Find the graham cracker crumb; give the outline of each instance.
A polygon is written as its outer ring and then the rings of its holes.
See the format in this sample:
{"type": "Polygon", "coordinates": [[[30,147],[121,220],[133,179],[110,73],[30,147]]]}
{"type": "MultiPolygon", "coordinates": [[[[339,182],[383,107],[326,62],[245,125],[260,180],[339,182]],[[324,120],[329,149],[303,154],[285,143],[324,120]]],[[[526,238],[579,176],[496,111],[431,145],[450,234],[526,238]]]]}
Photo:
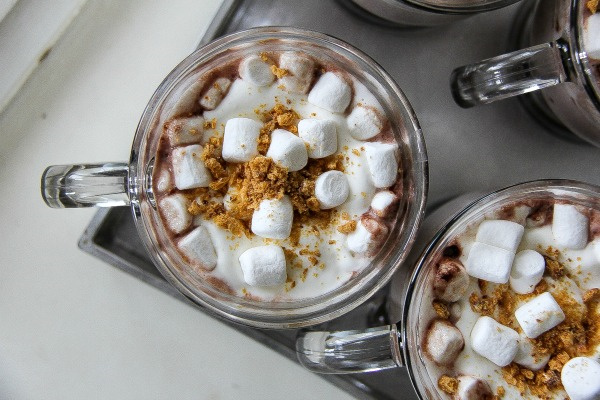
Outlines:
{"type": "Polygon", "coordinates": [[[437,300],[434,300],[432,304],[435,311],[438,316],[443,319],[448,319],[450,316],[450,311],[447,305],[437,300]]]}
{"type": "Polygon", "coordinates": [[[210,120],[205,120],[203,126],[204,129],[215,129],[217,125],[217,121],[216,118],[214,118],[210,120]]]}
{"type": "Polygon", "coordinates": [[[586,3],[587,8],[589,9],[592,14],[596,13],[598,9],[599,1],[600,0],[588,0],[586,3]]]}
{"type": "Polygon", "coordinates": [[[505,390],[503,386],[498,386],[496,390],[496,395],[500,398],[502,398],[505,394],[505,390]]]}
{"type": "Polygon", "coordinates": [[[438,383],[438,387],[444,392],[450,395],[456,394],[458,390],[458,380],[455,378],[445,375],[443,375],[439,378],[438,383]]]}
{"type": "Polygon", "coordinates": [[[280,68],[275,65],[271,65],[271,70],[274,75],[279,79],[288,74],[288,70],[280,68]]]}
{"type": "Polygon", "coordinates": [[[341,233],[346,234],[348,234],[356,230],[357,222],[353,220],[343,224],[343,225],[338,226],[337,230],[341,233]]]}

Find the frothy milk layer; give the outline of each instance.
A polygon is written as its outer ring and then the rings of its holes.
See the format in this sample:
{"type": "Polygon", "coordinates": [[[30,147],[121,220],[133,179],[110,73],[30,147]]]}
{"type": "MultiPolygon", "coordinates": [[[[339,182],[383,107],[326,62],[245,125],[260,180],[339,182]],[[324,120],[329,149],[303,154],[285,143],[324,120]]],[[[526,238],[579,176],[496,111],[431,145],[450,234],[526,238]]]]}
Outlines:
{"type": "MultiPolygon", "coordinates": [[[[503,294],[500,301],[508,304],[513,301],[515,302],[504,308],[515,310],[536,296],[533,294],[518,296],[507,284],[499,285],[470,277],[465,295],[455,302],[441,302],[449,312],[449,320],[459,329],[464,339],[464,348],[451,365],[439,365],[426,354],[422,357],[434,385],[443,376],[458,378],[466,375],[478,378],[487,383],[494,395],[501,393],[503,399],[521,399],[525,397],[539,398],[528,390],[527,381],[522,374],[529,374],[526,368],[513,362],[505,367],[500,367],[473,350],[471,337],[474,325],[482,315],[487,315],[486,311],[476,310],[482,299],[493,297],[496,290],[503,294]],[[515,371],[522,371],[517,373],[515,380],[515,371]]],[[[561,276],[551,276],[547,267],[543,278],[536,288],[540,292],[549,292],[563,304],[573,304],[574,309],[581,308],[582,312],[587,309],[582,298],[591,289],[600,288],[600,238],[590,235],[588,243],[583,249],[570,249],[560,245],[553,233],[551,220],[540,225],[527,216],[532,209],[526,206],[516,206],[509,218],[524,225],[525,229],[516,253],[529,249],[537,252],[552,260],[556,260],[564,267],[565,273],[561,276]]],[[[476,241],[476,236],[480,223],[474,223],[465,231],[449,243],[460,252],[457,258],[466,267],[469,255],[476,241]]],[[[433,290],[425,293],[421,304],[422,314],[419,320],[419,333],[424,338],[431,321],[441,318],[432,305],[439,302],[433,290]]],[[[598,338],[592,336],[588,338],[589,348],[581,351],[579,355],[600,360],[600,347],[598,338]]],[[[510,318],[510,327],[520,334],[520,340],[528,341],[511,311],[511,315],[502,317],[505,323],[510,318]]],[[[568,395],[559,384],[546,394],[553,399],[564,399],[568,395]]],[[[533,374],[547,373],[548,380],[556,372],[555,378],[560,380],[560,370],[553,372],[547,364],[541,371],[530,370],[533,374]]],[[[588,304],[590,324],[598,324],[598,309],[588,304]]],[[[492,220],[506,218],[499,213],[484,217],[492,220]]],[[[502,308],[497,308],[490,314],[497,320],[502,308]]],[[[569,352],[571,357],[575,356],[576,350],[574,344],[569,352]]],[[[548,340],[541,334],[538,344],[548,340]]],[[[568,318],[573,309],[564,309],[568,318]]],[[[457,398],[450,395],[441,393],[449,398],[457,398]]],[[[434,270],[436,265],[429,265],[434,270]]],[[[489,343],[492,347],[497,344],[489,343]]]]}
{"type": "MultiPolygon", "coordinates": [[[[205,109],[201,114],[205,122],[203,131],[198,140],[199,145],[207,145],[216,138],[223,138],[227,121],[237,118],[247,118],[260,122],[263,114],[281,104],[298,115],[299,120],[312,119],[332,121],[337,129],[337,149],[336,156],[340,156],[343,174],[347,177],[349,192],[347,199],[340,205],[334,208],[330,222],[324,227],[318,227],[313,223],[304,224],[298,237],[282,239],[268,239],[253,234],[236,236],[210,219],[200,215],[196,216],[192,226],[203,226],[208,232],[217,257],[216,267],[209,271],[201,268],[197,272],[202,276],[214,278],[229,291],[241,296],[264,301],[288,301],[313,298],[331,291],[345,283],[355,274],[367,266],[377,251],[358,253],[349,250],[346,244],[349,231],[338,230],[339,226],[352,222],[359,225],[362,218],[369,217],[386,228],[381,231],[386,234],[392,227],[393,222],[374,214],[370,209],[371,200],[380,189],[376,188],[367,165],[367,156],[364,146],[366,142],[352,137],[348,122],[348,114],[357,107],[367,107],[384,116],[382,108],[368,89],[354,78],[343,75],[351,88],[352,98],[345,113],[333,112],[309,103],[307,93],[289,90],[280,80],[275,79],[273,83],[261,86],[238,77],[233,79],[223,98],[213,110],[205,109]],[[287,269],[287,281],[284,285],[264,286],[250,286],[246,282],[238,259],[247,249],[268,244],[280,246],[286,251],[287,269]]],[[[160,199],[179,191],[170,182],[172,171],[167,158],[166,159],[155,168],[155,186],[159,206],[160,199]]],[[[390,142],[392,135],[386,125],[371,141],[390,142]]],[[[159,154],[171,151],[172,144],[159,149],[159,154]]],[[[216,193],[213,200],[223,203],[223,196],[216,193]]],[[[173,243],[178,241],[185,233],[172,236],[173,243]]],[[[376,241],[382,243],[381,237],[376,241]]]]}

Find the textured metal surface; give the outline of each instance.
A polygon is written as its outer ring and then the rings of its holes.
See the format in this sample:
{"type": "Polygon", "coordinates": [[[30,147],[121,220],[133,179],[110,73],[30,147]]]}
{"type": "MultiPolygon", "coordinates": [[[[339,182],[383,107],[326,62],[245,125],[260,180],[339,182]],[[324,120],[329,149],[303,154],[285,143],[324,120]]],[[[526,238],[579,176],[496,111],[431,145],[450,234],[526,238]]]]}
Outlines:
{"type": "MultiPolygon", "coordinates": [[[[504,53],[511,48],[510,39],[512,23],[519,11],[518,5],[474,16],[443,27],[404,30],[392,27],[373,16],[366,15],[348,1],[296,0],[225,0],[224,5],[200,43],[205,43],[220,35],[256,26],[279,25],[307,28],[335,36],[352,44],[370,55],[394,77],[412,104],[421,123],[429,155],[430,179],[429,205],[438,204],[446,199],[468,192],[480,192],[528,180],[544,178],[566,178],[600,184],[597,162],[600,150],[576,141],[569,141],[553,135],[526,112],[518,100],[512,99],[464,111],[453,102],[449,87],[449,75],[455,67],[504,53]]],[[[124,207],[99,211],[79,242],[82,249],[178,298],[190,303],[163,279],[143,250],[129,210],[124,207]]],[[[328,380],[360,398],[395,399],[409,399],[415,396],[405,371],[397,369],[375,373],[346,376],[323,376],[328,380]]],[[[295,331],[262,331],[235,325],[237,329],[294,360],[295,331]]],[[[383,298],[379,297],[327,325],[328,329],[358,328],[375,324],[383,298]]]]}

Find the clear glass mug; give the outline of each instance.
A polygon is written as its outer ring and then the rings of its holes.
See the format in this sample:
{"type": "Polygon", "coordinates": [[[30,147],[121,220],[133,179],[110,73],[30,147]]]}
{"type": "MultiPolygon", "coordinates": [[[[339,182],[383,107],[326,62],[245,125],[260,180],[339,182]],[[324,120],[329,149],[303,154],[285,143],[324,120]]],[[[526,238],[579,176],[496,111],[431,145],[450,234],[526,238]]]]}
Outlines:
{"type": "Polygon", "coordinates": [[[591,13],[586,6],[587,0],[538,0],[524,4],[514,28],[516,44],[520,50],[455,69],[450,77],[452,94],[459,105],[466,108],[529,93],[519,98],[534,116],[552,130],[564,136],[582,139],[596,146],[600,146],[600,60],[591,59],[586,52],[586,22],[591,13]]]}
{"type": "Polygon", "coordinates": [[[180,63],[158,87],[144,111],[135,134],[129,162],[76,165],[48,166],[42,177],[42,196],[50,207],[57,208],[130,206],[139,235],[156,266],[169,282],[194,302],[229,320],[260,328],[291,328],[319,323],[336,317],[359,305],[387,283],[411,247],[423,214],[428,184],[427,155],[419,123],[407,99],[391,77],[368,56],[343,41],[316,32],[284,27],[263,27],[235,33],[219,39],[196,51],[180,63]],[[367,267],[339,288],[317,297],[303,300],[263,302],[226,293],[200,278],[189,269],[177,251],[162,244],[167,234],[159,216],[152,191],[152,172],[159,139],[164,123],[172,116],[197,107],[195,94],[207,83],[203,80],[214,67],[260,52],[288,50],[301,51],[350,73],[373,93],[385,111],[399,146],[403,165],[403,196],[396,216],[397,222],[379,253],[367,267]]]}
{"type": "Polygon", "coordinates": [[[377,16],[400,26],[409,27],[416,27],[433,26],[448,23],[482,12],[494,10],[515,3],[521,0],[350,0],[363,9],[377,16]]]}
{"type": "Polygon", "coordinates": [[[563,200],[600,211],[600,187],[570,180],[540,180],[519,184],[484,195],[470,193],[451,200],[442,205],[425,218],[416,240],[416,244],[404,264],[392,280],[386,306],[389,321],[400,321],[396,324],[366,329],[332,332],[307,330],[300,334],[296,344],[297,356],[302,365],[316,373],[351,373],[375,371],[397,367],[405,367],[417,396],[423,399],[447,399],[447,394],[440,394],[438,387],[438,376],[432,377],[427,370],[427,360],[422,348],[425,330],[431,320],[431,313],[423,312],[425,306],[431,308],[431,298],[423,295],[432,291],[431,285],[436,263],[455,237],[463,232],[468,227],[481,221],[485,215],[501,209],[505,206],[536,199],[552,199],[563,200]]]}

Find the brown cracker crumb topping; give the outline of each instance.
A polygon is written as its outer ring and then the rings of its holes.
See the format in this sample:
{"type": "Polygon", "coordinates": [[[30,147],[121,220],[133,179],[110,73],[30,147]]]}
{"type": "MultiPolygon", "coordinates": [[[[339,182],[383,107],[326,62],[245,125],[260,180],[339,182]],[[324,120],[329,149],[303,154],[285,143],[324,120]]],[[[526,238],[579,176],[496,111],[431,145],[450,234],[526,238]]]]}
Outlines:
{"type": "Polygon", "coordinates": [[[279,79],[288,74],[288,70],[280,68],[275,65],[271,65],[271,70],[274,75],[279,79]]]}
{"type": "Polygon", "coordinates": [[[338,226],[337,230],[341,233],[346,234],[352,233],[351,232],[355,231],[355,230],[357,226],[357,222],[353,220],[354,221],[349,221],[339,226],[338,226]]]}
{"type": "Polygon", "coordinates": [[[450,317],[450,311],[447,305],[444,303],[440,301],[436,300],[434,300],[432,304],[433,307],[436,313],[440,318],[447,319],[450,317]]]}
{"type": "Polygon", "coordinates": [[[439,378],[438,383],[438,387],[444,392],[451,395],[456,394],[458,390],[458,380],[455,378],[445,375],[443,375],[439,378]]]}
{"type": "Polygon", "coordinates": [[[597,12],[599,3],[599,0],[588,0],[586,3],[587,8],[589,9],[592,14],[597,12]]]}

